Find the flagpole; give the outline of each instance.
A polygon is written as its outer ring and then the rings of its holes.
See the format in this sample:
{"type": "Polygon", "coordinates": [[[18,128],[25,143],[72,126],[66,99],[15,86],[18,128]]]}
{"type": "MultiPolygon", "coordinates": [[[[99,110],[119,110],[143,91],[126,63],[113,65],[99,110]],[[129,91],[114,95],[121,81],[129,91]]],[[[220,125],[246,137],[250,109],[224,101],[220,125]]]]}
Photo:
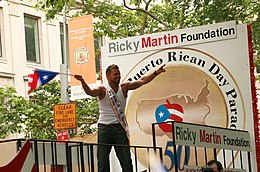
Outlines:
{"type": "Polygon", "coordinates": [[[64,75],[73,76],[74,78],[75,75],[67,73],[59,73],[60,75],[64,75]]]}
{"type": "Polygon", "coordinates": [[[66,3],[65,3],[63,11],[63,24],[64,40],[63,48],[64,60],[64,64],[61,64],[60,67],[60,72],[61,76],[60,74],[61,87],[61,102],[64,103],[68,103],[70,102],[68,92],[68,75],[71,75],[67,73],[69,72],[68,71],[67,50],[67,37],[66,20],[66,3]]]}
{"type": "MultiPolygon", "coordinates": [[[[69,96],[68,93],[68,76],[75,76],[71,74],[68,74],[68,63],[67,56],[68,58],[67,49],[67,32],[66,21],[67,23],[66,14],[66,0],[64,6],[63,11],[63,24],[64,40],[63,48],[64,60],[64,64],[61,64],[60,67],[60,72],[61,92],[61,103],[62,103],[66,104],[70,102],[69,96]]],[[[70,131],[68,128],[68,136],[70,136],[70,131]]]]}
{"type": "Polygon", "coordinates": [[[68,68],[68,64],[67,55],[68,57],[67,52],[67,46],[68,48],[67,43],[67,32],[66,21],[67,23],[66,14],[66,1],[64,6],[63,13],[63,26],[64,38],[63,42],[64,41],[63,47],[64,47],[63,51],[64,55],[64,63],[68,68]]]}

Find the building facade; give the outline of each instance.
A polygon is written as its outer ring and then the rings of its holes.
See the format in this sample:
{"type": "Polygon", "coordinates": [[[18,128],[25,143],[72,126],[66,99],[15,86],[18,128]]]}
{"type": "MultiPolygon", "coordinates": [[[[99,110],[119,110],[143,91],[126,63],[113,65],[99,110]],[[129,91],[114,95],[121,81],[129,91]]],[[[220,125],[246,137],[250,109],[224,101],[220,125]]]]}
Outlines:
{"type": "Polygon", "coordinates": [[[62,16],[58,16],[58,20],[46,21],[45,14],[43,11],[38,11],[31,6],[31,2],[17,0],[15,1],[0,1],[0,74],[0,86],[7,84],[16,88],[18,94],[26,97],[28,88],[27,79],[27,75],[33,72],[34,69],[43,69],[55,71],[59,72],[59,65],[63,63],[63,37],[64,37],[62,16]]]}

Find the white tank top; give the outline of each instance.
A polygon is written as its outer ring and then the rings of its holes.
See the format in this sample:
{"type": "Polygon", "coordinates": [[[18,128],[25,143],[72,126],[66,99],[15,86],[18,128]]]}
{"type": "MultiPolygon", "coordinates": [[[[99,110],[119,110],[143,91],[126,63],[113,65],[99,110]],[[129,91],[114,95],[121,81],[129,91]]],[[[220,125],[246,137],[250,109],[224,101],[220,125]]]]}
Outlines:
{"type": "MultiPolygon", "coordinates": [[[[109,125],[110,124],[118,124],[119,122],[116,116],[112,107],[111,108],[111,104],[107,94],[107,91],[105,97],[101,100],[97,101],[99,102],[99,110],[100,114],[99,118],[98,123],[109,125]]],[[[123,111],[125,111],[125,108],[126,100],[124,96],[120,85],[117,94],[116,92],[118,99],[119,97],[120,103],[121,101],[123,111]]]]}

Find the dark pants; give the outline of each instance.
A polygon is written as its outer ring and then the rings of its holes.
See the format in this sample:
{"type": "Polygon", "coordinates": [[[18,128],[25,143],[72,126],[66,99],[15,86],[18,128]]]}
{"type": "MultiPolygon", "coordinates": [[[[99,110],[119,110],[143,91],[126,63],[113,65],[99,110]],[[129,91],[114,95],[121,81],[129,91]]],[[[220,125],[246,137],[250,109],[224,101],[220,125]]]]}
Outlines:
{"type": "MultiPolygon", "coordinates": [[[[98,124],[98,143],[101,144],[112,144],[125,145],[129,145],[128,139],[126,133],[126,132],[123,127],[119,124],[115,125],[110,125],[98,124]]],[[[127,146],[119,147],[121,146],[114,146],[116,152],[117,158],[118,158],[123,172],[133,172],[133,168],[132,163],[130,152],[130,148],[127,146]]],[[[110,167],[109,156],[112,146],[103,146],[99,145],[98,148],[97,154],[98,160],[98,172],[110,172],[110,167]]]]}

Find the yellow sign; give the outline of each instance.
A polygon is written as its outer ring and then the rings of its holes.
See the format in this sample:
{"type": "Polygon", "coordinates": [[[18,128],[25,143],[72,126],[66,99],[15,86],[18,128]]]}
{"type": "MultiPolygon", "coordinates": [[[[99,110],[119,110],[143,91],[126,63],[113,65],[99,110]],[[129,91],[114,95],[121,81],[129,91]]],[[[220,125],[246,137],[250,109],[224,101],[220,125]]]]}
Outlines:
{"type": "Polygon", "coordinates": [[[55,130],[64,129],[76,128],[76,103],[71,103],[67,104],[58,104],[54,105],[54,128],[55,130]]]}

